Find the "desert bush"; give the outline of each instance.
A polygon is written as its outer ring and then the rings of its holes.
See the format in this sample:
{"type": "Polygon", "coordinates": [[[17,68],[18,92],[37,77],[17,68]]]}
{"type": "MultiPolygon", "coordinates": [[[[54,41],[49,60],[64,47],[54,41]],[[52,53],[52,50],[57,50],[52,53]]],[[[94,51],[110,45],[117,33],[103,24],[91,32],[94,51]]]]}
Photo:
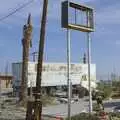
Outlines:
{"type": "Polygon", "coordinates": [[[42,96],[42,105],[44,106],[52,104],[54,104],[54,98],[49,96],[42,96]]]}
{"type": "MultiPolygon", "coordinates": [[[[104,113],[106,116],[106,120],[120,120],[120,113],[106,113],[103,111],[101,111],[94,114],[90,115],[88,114],[90,113],[82,113],[71,117],[71,120],[101,120],[101,119],[100,115],[101,117],[104,113]]],[[[66,120],[68,120],[67,118],[66,120]]]]}
{"type": "MultiPolygon", "coordinates": [[[[100,120],[97,115],[93,114],[95,115],[90,115],[87,113],[82,113],[71,117],[71,120],[100,120]]],[[[67,118],[66,120],[68,120],[67,118]]]]}

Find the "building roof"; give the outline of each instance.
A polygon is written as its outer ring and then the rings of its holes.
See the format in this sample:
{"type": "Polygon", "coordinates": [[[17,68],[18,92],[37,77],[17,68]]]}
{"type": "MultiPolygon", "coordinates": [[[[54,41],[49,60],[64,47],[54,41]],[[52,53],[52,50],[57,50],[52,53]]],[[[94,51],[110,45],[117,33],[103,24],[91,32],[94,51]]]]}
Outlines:
{"type": "Polygon", "coordinates": [[[0,80],[12,80],[13,78],[13,76],[11,75],[0,75],[0,80]]]}

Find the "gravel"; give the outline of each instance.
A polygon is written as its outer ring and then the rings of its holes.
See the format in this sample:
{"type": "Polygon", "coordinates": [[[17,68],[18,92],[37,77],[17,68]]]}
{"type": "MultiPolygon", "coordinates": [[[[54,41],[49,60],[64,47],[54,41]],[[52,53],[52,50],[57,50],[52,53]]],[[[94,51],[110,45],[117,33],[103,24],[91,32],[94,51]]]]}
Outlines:
{"type": "Polygon", "coordinates": [[[26,110],[22,107],[18,107],[16,104],[16,102],[15,98],[9,98],[5,97],[7,98],[4,97],[0,99],[0,120],[25,120],[25,116],[26,112],[25,113],[26,110]]]}

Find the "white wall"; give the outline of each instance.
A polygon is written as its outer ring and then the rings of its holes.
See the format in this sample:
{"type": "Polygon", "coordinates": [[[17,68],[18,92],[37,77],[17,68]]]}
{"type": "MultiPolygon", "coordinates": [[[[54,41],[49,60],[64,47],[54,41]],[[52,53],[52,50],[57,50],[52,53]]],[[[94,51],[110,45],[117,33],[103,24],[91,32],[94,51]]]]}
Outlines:
{"type": "MultiPolygon", "coordinates": [[[[63,63],[45,63],[43,64],[42,81],[42,86],[52,86],[67,85],[67,64],[63,63]]],[[[80,84],[85,87],[88,88],[88,82],[87,78],[88,68],[87,64],[72,63],[71,66],[71,76],[72,84],[80,84]],[[84,80],[85,77],[81,77],[83,76],[87,76],[86,77],[86,80],[84,80]]],[[[36,84],[36,73],[37,67],[36,63],[32,62],[29,62],[28,69],[28,87],[37,85],[36,84]]],[[[21,77],[21,72],[22,64],[20,63],[14,63],[12,64],[12,68],[14,79],[13,85],[18,86],[20,85],[21,77]]],[[[95,81],[96,83],[96,66],[95,64],[91,64],[91,81],[92,87],[94,87],[96,86],[95,81]]]]}

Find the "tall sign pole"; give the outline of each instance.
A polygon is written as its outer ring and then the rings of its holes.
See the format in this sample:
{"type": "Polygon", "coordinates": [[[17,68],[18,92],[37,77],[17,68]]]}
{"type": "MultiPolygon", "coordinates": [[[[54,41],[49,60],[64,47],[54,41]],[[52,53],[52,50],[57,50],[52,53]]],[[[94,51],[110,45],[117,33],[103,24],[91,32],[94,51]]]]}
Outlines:
{"type": "Polygon", "coordinates": [[[68,81],[67,79],[68,89],[68,120],[71,120],[71,84],[70,71],[71,68],[70,65],[71,67],[70,63],[71,65],[70,60],[70,55],[71,57],[70,52],[70,47],[71,49],[70,42],[71,44],[70,39],[70,31],[71,30],[67,29],[67,77],[68,81]]]}
{"type": "MultiPolygon", "coordinates": [[[[92,111],[92,96],[91,83],[91,43],[90,32],[87,32],[87,48],[88,62],[88,81],[89,95],[89,112],[91,115],[92,111]]],[[[89,13],[87,10],[87,26],[90,26],[90,22],[89,18],[91,18],[89,13]]]]}
{"type": "Polygon", "coordinates": [[[89,111],[90,115],[92,111],[92,97],[91,84],[91,64],[90,66],[91,62],[91,41],[90,34],[88,31],[87,36],[87,48],[88,62],[88,80],[89,94],[89,111]]]}
{"type": "MultiPolygon", "coordinates": [[[[68,93],[68,120],[71,120],[71,92],[72,94],[71,89],[71,80],[70,76],[71,66],[70,68],[71,64],[71,45],[70,34],[71,32],[69,28],[67,28],[67,79],[68,93]]],[[[69,14],[69,6],[68,8],[68,16],[69,14]]],[[[68,1],[69,1],[70,0],[68,0],[68,1]]]]}

